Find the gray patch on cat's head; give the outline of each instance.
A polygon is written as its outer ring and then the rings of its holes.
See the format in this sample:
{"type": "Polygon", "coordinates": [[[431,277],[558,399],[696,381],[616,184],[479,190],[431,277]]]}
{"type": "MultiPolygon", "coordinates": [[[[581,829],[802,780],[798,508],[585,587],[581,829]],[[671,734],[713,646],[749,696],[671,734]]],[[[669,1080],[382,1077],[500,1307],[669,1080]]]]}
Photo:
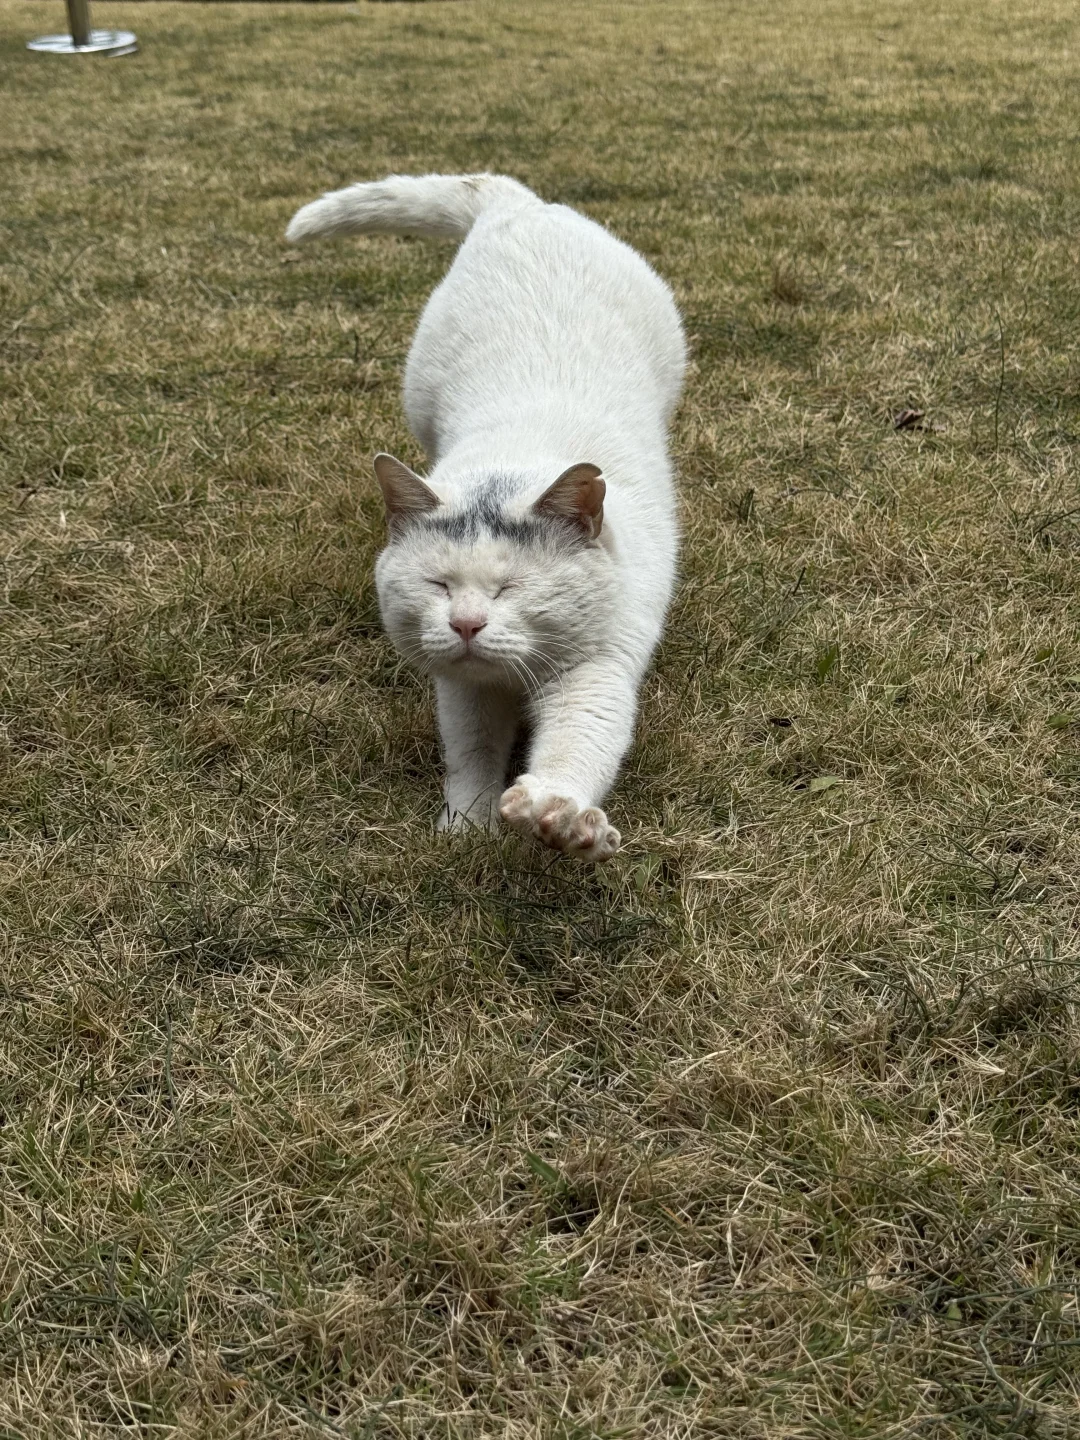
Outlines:
{"type": "Polygon", "coordinates": [[[494,474],[464,496],[460,504],[452,508],[443,506],[416,517],[413,523],[414,531],[438,534],[457,544],[475,544],[484,539],[503,540],[527,548],[546,548],[555,544],[580,541],[581,537],[574,527],[549,516],[542,516],[530,511],[523,515],[508,513],[508,503],[517,498],[518,492],[510,476],[494,474]]]}

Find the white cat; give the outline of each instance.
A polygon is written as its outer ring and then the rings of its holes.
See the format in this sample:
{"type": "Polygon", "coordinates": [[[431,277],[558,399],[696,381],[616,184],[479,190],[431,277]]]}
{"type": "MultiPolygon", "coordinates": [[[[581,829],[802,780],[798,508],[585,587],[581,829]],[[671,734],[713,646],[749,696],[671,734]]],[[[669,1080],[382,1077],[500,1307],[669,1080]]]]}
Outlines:
{"type": "Polygon", "coordinates": [[[515,828],[584,860],[604,860],[619,848],[620,836],[599,807],[632,740],[638,689],[661,632],[673,585],[679,534],[666,431],[681,390],[686,354],[681,322],[669,289],[640,256],[596,224],[565,206],[549,205],[511,178],[484,175],[395,177],[330,193],[297,211],[286,232],[289,242],[338,233],[401,233],[465,241],[419,321],[404,374],[404,412],[433,464],[425,480],[387,454],[374,459],[389,521],[389,542],[377,561],[376,583],[384,625],[400,652],[434,680],[445,762],[443,825],[493,824],[497,814],[515,828]],[[514,737],[522,726],[529,732],[528,770],[505,789],[514,737]]]}

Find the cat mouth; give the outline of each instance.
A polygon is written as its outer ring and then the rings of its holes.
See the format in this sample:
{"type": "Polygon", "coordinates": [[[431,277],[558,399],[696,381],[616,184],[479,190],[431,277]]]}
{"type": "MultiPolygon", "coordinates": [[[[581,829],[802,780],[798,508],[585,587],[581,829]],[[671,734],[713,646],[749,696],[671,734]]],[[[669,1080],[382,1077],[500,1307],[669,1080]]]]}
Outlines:
{"type": "Polygon", "coordinates": [[[472,645],[468,645],[452,651],[441,650],[437,653],[429,653],[429,662],[438,668],[453,669],[473,663],[487,665],[492,664],[492,658],[472,645]]]}
{"type": "Polygon", "coordinates": [[[498,651],[493,652],[473,639],[456,647],[434,646],[426,650],[427,664],[436,670],[451,672],[475,670],[490,673],[514,668],[512,658],[498,651]]]}

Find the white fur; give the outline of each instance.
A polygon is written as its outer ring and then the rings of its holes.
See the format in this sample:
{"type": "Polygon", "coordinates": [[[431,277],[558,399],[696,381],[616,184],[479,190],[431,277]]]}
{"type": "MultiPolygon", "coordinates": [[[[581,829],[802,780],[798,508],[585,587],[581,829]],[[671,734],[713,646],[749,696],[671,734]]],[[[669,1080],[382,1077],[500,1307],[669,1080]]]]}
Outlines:
{"type": "Polygon", "coordinates": [[[618,848],[619,836],[599,808],[632,739],[638,689],[662,628],[674,580],[678,534],[667,431],[681,388],[686,357],[682,328],[670,291],[640,256],[596,224],[566,207],[545,204],[514,180],[493,176],[426,176],[355,185],[303,207],[288,228],[288,239],[355,231],[465,238],[445,279],[432,294],[417,329],[405,371],[404,402],[409,424],[430,457],[431,512],[449,533],[412,523],[397,524],[375,570],[384,624],[401,651],[434,677],[446,767],[446,823],[491,822],[497,810],[512,826],[585,859],[604,859],[618,848]],[[537,499],[563,471],[583,461],[601,468],[606,489],[599,538],[572,541],[556,527],[536,543],[474,527],[468,519],[495,503],[509,525],[532,519],[537,499]],[[527,771],[502,794],[514,735],[523,720],[532,730],[527,771]],[[467,644],[458,631],[480,621],[486,622],[467,644]]]}

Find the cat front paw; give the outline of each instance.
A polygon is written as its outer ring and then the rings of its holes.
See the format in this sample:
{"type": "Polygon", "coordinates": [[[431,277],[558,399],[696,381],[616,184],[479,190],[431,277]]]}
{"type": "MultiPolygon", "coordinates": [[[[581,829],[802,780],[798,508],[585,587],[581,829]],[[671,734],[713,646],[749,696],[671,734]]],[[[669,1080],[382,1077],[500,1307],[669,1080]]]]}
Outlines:
{"type": "Polygon", "coordinates": [[[534,777],[525,775],[504,792],[499,803],[499,812],[504,821],[520,833],[533,837],[550,847],[582,860],[596,862],[607,860],[618,851],[621,839],[619,831],[609,823],[603,810],[597,807],[581,807],[572,799],[558,794],[541,785],[534,777]]]}

